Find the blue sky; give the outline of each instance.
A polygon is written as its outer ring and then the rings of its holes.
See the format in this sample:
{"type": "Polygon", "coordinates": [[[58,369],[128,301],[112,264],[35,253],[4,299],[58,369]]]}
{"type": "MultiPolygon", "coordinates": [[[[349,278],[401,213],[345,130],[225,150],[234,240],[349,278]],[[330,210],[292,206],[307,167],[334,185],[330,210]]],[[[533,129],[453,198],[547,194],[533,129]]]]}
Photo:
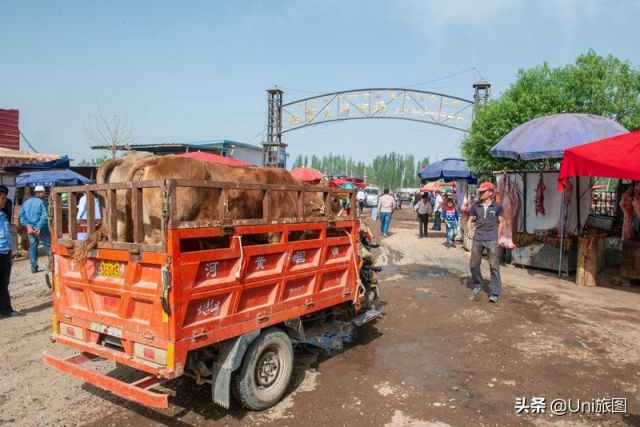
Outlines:
{"type": "MultiPolygon", "coordinates": [[[[497,96],[513,82],[518,69],[532,67],[547,61],[552,67],[567,64],[590,48],[602,55],[610,54],[640,66],[639,31],[640,0],[461,0],[454,2],[432,1],[173,1],[0,1],[0,108],[18,108],[21,115],[21,130],[39,151],[67,154],[78,160],[105,154],[91,150],[88,135],[99,111],[106,117],[118,116],[131,125],[136,143],[183,142],[221,138],[253,143],[262,141],[266,114],[266,90],[275,84],[283,88],[285,102],[327,92],[372,87],[406,87],[472,98],[472,83],[481,76],[493,84],[493,96],[497,96]]],[[[403,120],[358,120],[313,126],[284,135],[292,159],[298,154],[340,154],[367,161],[379,154],[393,151],[438,159],[457,154],[462,132],[403,120]]]]}

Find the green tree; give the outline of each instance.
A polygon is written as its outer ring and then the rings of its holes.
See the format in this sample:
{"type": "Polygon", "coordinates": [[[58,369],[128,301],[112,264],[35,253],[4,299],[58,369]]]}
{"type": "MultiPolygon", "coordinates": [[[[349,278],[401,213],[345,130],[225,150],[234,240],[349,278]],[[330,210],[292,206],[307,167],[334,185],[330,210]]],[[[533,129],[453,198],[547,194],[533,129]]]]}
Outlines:
{"type": "Polygon", "coordinates": [[[586,113],[604,116],[615,120],[630,130],[640,129],[640,70],[626,61],[622,61],[612,56],[601,57],[592,50],[577,58],[575,63],[557,68],[550,68],[546,63],[528,70],[519,70],[516,82],[511,85],[499,99],[491,101],[477,111],[469,134],[462,144],[461,150],[470,167],[477,175],[482,176],[505,167],[522,169],[526,168],[531,169],[541,168],[548,165],[543,162],[493,158],[488,151],[513,129],[523,123],[538,117],[564,112],[586,113]]]}

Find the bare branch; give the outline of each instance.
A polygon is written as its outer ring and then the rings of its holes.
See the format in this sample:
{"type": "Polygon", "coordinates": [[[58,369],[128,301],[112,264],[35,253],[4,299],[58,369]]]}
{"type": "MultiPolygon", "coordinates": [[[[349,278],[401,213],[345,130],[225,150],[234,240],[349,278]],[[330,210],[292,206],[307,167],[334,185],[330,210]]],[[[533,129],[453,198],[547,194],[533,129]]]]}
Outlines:
{"type": "Polygon", "coordinates": [[[88,139],[96,145],[104,145],[110,147],[112,158],[115,158],[116,154],[121,148],[128,146],[134,139],[131,124],[118,115],[114,115],[110,118],[106,118],[99,107],[98,112],[94,117],[93,126],[85,129],[88,139]]]}

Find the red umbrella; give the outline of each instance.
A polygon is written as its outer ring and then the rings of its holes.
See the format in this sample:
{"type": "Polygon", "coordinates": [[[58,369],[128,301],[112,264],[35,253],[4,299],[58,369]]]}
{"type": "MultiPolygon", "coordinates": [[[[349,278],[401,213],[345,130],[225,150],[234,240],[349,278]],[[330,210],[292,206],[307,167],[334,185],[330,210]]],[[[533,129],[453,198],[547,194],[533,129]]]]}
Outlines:
{"type": "Polygon", "coordinates": [[[438,191],[442,191],[442,187],[439,183],[434,181],[435,182],[429,182],[421,188],[420,187],[420,192],[432,192],[438,190],[438,191]]]}
{"type": "Polygon", "coordinates": [[[223,164],[231,166],[240,166],[245,167],[256,166],[250,163],[240,160],[234,158],[222,156],[210,153],[199,151],[194,152],[190,152],[179,155],[181,156],[196,159],[213,163],[223,164]]]}
{"type": "Polygon", "coordinates": [[[346,179],[340,178],[336,178],[330,182],[330,186],[335,188],[339,188],[341,185],[349,183],[353,183],[351,181],[346,179]]]}
{"type": "Polygon", "coordinates": [[[322,179],[326,176],[314,168],[306,167],[299,167],[292,170],[291,174],[297,179],[304,182],[310,182],[317,181],[322,179]]]}

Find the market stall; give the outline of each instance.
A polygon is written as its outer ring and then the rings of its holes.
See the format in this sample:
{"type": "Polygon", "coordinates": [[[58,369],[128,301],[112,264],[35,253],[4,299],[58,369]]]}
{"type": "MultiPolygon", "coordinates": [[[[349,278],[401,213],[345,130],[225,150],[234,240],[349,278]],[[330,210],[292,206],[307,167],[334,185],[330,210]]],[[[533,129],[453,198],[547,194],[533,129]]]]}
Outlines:
{"type": "MultiPolygon", "coordinates": [[[[620,204],[623,214],[621,256],[621,276],[640,280],[640,140],[640,131],[635,131],[572,148],[565,151],[558,177],[557,187],[561,194],[568,191],[570,179],[581,177],[606,177],[630,180],[631,184],[622,184],[623,188],[620,204]]],[[[594,276],[593,272],[587,272],[594,276]]]]}
{"type": "Polygon", "coordinates": [[[608,118],[588,114],[562,113],[534,119],[515,128],[491,149],[491,154],[496,157],[526,160],[540,160],[548,166],[547,170],[517,170],[496,172],[498,179],[497,199],[505,205],[505,199],[509,202],[505,209],[505,219],[509,226],[505,228],[505,236],[511,245],[511,263],[557,271],[561,274],[575,271],[577,267],[578,251],[577,239],[587,221],[591,204],[592,183],[589,179],[571,178],[564,193],[557,193],[554,189],[559,173],[551,168],[568,148],[579,146],[598,139],[622,134],[628,131],[622,126],[608,118]]]}

